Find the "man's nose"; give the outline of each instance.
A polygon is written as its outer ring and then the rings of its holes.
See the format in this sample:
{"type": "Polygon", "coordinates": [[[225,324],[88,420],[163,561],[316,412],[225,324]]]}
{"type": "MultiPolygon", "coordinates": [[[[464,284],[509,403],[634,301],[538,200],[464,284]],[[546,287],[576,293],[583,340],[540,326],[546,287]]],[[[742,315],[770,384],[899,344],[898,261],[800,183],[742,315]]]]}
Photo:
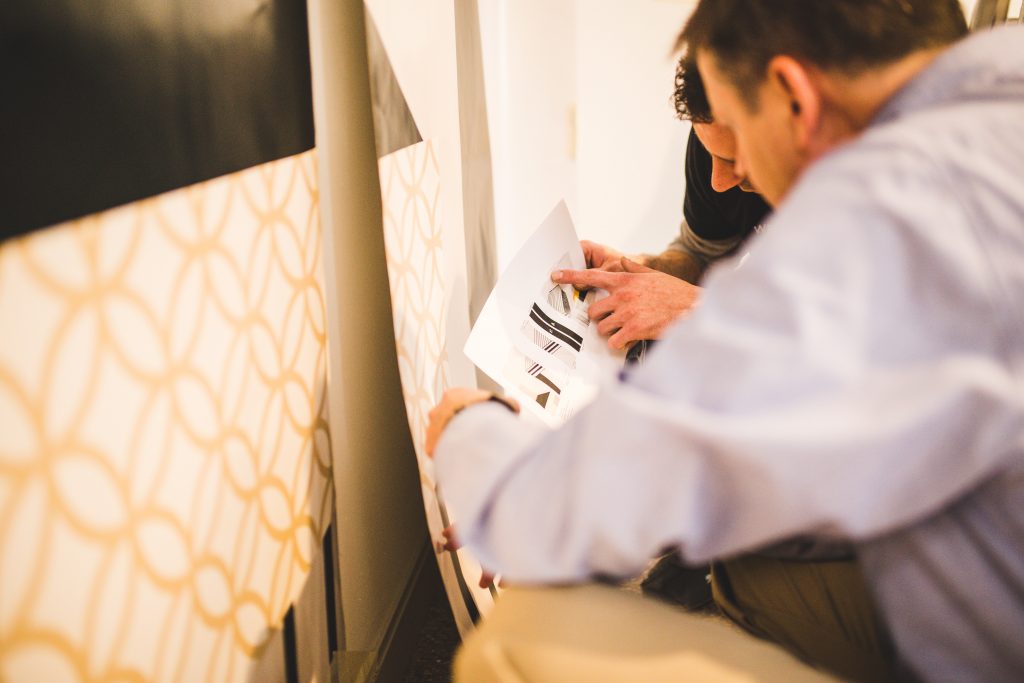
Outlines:
{"type": "Polygon", "coordinates": [[[721,193],[740,185],[744,178],[736,173],[733,164],[724,162],[717,159],[712,159],[712,168],[711,185],[713,190],[721,193]]]}

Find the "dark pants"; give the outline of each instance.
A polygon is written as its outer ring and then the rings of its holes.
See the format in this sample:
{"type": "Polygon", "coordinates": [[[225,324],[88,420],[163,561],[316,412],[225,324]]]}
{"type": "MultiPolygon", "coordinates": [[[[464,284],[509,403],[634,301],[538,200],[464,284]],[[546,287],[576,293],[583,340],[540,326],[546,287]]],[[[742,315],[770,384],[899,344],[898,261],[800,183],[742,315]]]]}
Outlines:
{"type": "Polygon", "coordinates": [[[895,653],[873,604],[856,560],[824,561],[788,561],[757,555],[749,555],[712,565],[712,589],[715,602],[727,617],[752,634],[780,645],[796,656],[812,665],[828,669],[843,677],[859,681],[884,681],[898,678],[895,653]]]}

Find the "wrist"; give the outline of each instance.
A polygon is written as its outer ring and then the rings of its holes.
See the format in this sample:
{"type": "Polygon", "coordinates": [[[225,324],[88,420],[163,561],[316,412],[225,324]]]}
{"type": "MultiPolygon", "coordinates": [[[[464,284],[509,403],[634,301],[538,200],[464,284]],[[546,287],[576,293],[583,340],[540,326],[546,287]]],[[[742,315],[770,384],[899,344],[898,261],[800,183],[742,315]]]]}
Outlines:
{"type": "Polygon", "coordinates": [[[520,409],[518,403],[513,399],[501,396],[492,392],[487,392],[487,395],[482,395],[466,402],[453,411],[450,420],[467,408],[471,406],[483,403],[492,402],[502,405],[512,412],[518,414],[520,409]]]}
{"type": "Polygon", "coordinates": [[[520,412],[519,404],[513,399],[492,393],[485,401],[494,402],[502,405],[516,415],[520,412]]]}
{"type": "Polygon", "coordinates": [[[699,281],[705,268],[705,263],[695,256],[687,252],[674,249],[669,249],[659,255],[651,256],[647,265],[649,267],[690,283],[695,284],[699,281]]]}

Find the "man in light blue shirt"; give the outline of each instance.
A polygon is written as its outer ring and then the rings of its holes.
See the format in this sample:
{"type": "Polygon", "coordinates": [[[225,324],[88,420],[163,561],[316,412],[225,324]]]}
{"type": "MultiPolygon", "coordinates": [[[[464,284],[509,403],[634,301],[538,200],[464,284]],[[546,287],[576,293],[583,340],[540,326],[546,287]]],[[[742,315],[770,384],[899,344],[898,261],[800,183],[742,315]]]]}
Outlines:
{"type": "MultiPolygon", "coordinates": [[[[454,391],[435,409],[429,435],[436,448],[439,481],[460,521],[460,538],[485,565],[523,583],[578,581],[595,574],[632,575],[659,549],[672,544],[691,562],[715,561],[730,580],[730,560],[795,537],[853,542],[880,624],[882,650],[891,637],[890,672],[926,680],[1018,680],[1024,661],[1024,27],[1005,28],[958,41],[952,17],[960,12],[957,0],[702,0],[682,37],[696,55],[717,120],[737,134],[737,168],[778,208],[741,269],[721,267],[712,272],[702,307],[668,333],[645,366],[613,384],[560,430],[530,428],[496,404],[477,391],[454,391]]],[[[808,646],[821,622],[782,634],[765,611],[760,633],[814,662],[865,678],[864,670],[842,670],[843,657],[808,646]]],[[[846,607],[838,601],[833,608],[841,627],[846,607]]]]}

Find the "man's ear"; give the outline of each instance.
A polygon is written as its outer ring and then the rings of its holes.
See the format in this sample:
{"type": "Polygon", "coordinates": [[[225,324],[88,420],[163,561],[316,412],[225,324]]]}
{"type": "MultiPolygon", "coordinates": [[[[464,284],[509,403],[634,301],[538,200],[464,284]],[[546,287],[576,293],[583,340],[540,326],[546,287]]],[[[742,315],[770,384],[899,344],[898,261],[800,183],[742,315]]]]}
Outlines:
{"type": "Polygon", "coordinates": [[[787,99],[790,112],[789,117],[794,135],[794,139],[799,149],[806,151],[812,146],[821,126],[822,106],[822,98],[811,74],[803,64],[788,56],[776,56],[769,63],[767,70],[767,79],[770,86],[777,89],[776,95],[787,99]]]}

